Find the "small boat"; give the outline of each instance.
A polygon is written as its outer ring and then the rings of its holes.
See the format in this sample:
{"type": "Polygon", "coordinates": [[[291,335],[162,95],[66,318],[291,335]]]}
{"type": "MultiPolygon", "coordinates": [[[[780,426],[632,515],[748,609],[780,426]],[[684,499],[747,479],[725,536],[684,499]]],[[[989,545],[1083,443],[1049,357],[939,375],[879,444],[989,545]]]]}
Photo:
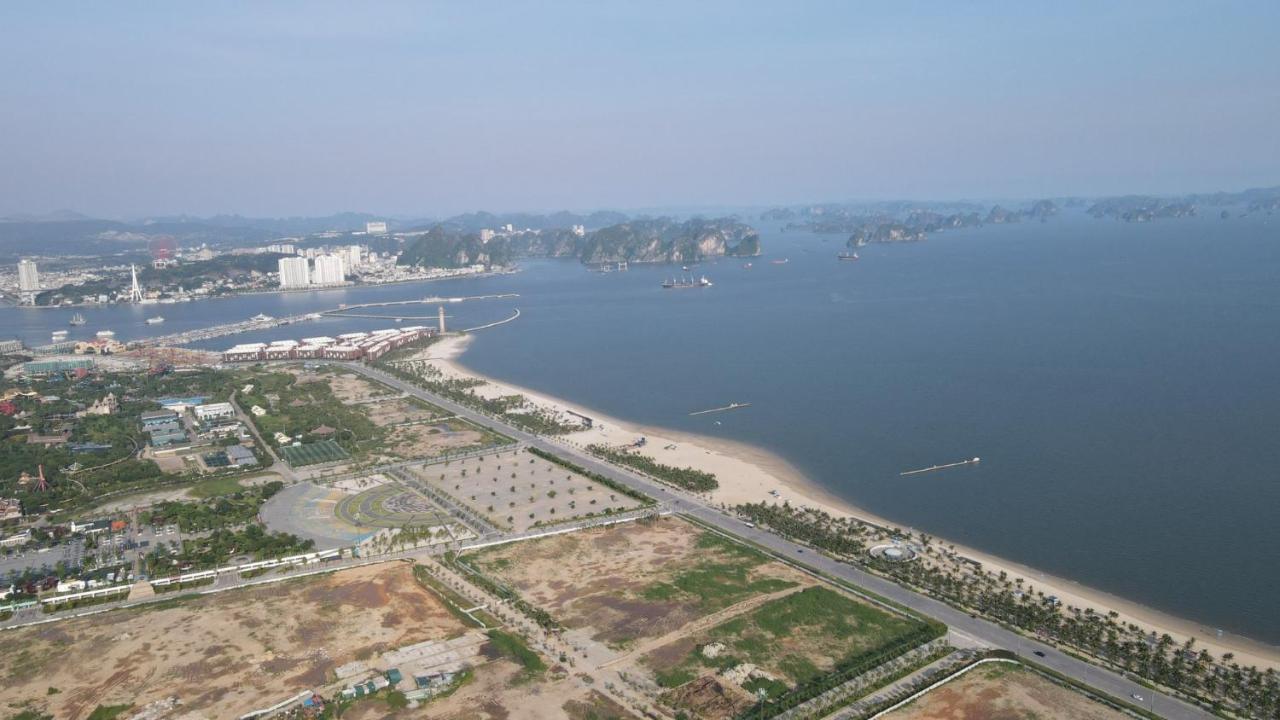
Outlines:
{"type": "Polygon", "coordinates": [[[260,313],[250,318],[251,321],[258,322],[269,322],[275,319],[271,316],[260,313]]]}
{"type": "Polygon", "coordinates": [[[856,251],[851,253],[840,253],[837,258],[842,261],[855,261],[860,259],[856,251]]]}
{"type": "Polygon", "coordinates": [[[748,262],[743,265],[743,269],[748,269],[752,268],[753,264],[750,262],[748,262]]]}
{"type": "Polygon", "coordinates": [[[783,258],[781,259],[770,260],[771,264],[777,265],[781,265],[789,263],[789,258],[783,258]]]}
{"type": "Polygon", "coordinates": [[[74,326],[81,326],[86,324],[86,321],[84,317],[81,313],[76,313],[69,319],[69,325],[74,326]]]}
{"type": "Polygon", "coordinates": [[[147,318],[145,322],[149,325],[154,325],[164,323],[166,319],[162,316],[155,316],[157,317],[147,318]]]}

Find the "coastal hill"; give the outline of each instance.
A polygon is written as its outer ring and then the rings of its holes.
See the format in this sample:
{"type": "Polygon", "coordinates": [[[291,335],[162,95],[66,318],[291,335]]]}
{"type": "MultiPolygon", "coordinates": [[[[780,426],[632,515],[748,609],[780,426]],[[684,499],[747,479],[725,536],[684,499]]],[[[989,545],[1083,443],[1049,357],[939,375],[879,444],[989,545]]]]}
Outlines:
{"type": "Polygon", "coordinates": [[[727,218],[715,220],[695,219],[680,223],[667,218],[640,220],[614,225],[586,235],[577,256],[585,263],[615,262],[624,260],[634,262],[689,262],[717,256],[755,256],[760,254],[760,242],[757,230],[747,225],[727,218]]]}
{"type": "Polygon", "coordinates": [[[484,242],[478,233],[465,232],[438,225],[407,243],[399,260],[402,265],[457,267],[475,264],[503,265],[521,257],[573,257],[587,264],[612,263],[622,261],[642,263],[672,263],[691,262],[717,256],[755,256],[761,251],[758,232],[750,226],[728,218],[709,220],[696,219],[682,222],[667,218],[623,222],[579,235],[563,228],[515,231],[496,235],[484,242]]]}
{"type": "MultiPolygon", "coordinates": [[[[857,248],[872,243],[918,242],[924,240],[929,234],[954,229],[994,224],[1010,224],[1030,220],[1044,221],[1060,212],[1058,206],[1052,200],[1040,200],[1024,210],[1011,210],[998,205],[991,208],[984,216],[976,211],[943,213],[925,209],[913,209],[901,220],[891,215],[882,215],[871,217],[847,217],[842,226],[850,233],[847,243],[849,247],[857,248]]],[[[830,218],[823,221],[823,227],[834,225],[830,218]]]]}
{"type": "Polygon", "coordinates": [[[1124,196],[1102,200],[1093,204],[1088,210],[1089,214],[1096,218],[1109,218],[1122,220],[1126,222],[1148,222],[1157,218],[1176,218],[1196,215],[1196,206],[1190,202],[1179,200],[1170,201],[1148,196],[1124,196]]]}

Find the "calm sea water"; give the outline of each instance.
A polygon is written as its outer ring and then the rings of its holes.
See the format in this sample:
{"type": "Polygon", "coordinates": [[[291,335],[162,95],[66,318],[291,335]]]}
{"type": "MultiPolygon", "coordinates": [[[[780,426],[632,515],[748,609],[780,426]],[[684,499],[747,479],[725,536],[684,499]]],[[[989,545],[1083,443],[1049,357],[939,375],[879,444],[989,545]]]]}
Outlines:
{"type": "MultiPolygon", "coordinates": [[[[757,444],[783,456],[832,492],[884,517],[1183,616],[1280,644],[1280,568],[1274,558],[1280,535],[1280,222],[1267,218],[1202,218],[1131,225],[1074,215],[1052,221],[945,233],[920,244],[866,247],[859,262],[837,262],[841,238],[765,231],[765,258],[717,262],[693,268],[716,282],[709,290],[669,291],[658,286],[671,267],[641,267],[615,274],[590,274],[575,262],[535,261],[517,276],[87,311],[82,337],[108,326],[122,338],[152,334],[142,318],[163,313],[165,333],[265,313],[283,315],[382,299],[516,292],[521,298],[449,306],[456,327],[493,321],[520,307],[521,320],[480,334],[464,360],[472,368],[630,420],[757,444]],[[980,465],[900,479],[899,471],[982,456],[980,465]],[[689,410],[750,401],[746,410],[691,418],[689,410]]],[[[4,310],[0,333],[42,343],[72,312],[4,310]]],[[[389,320],[330,320],[214,341],[207,346],[390,326],[389,320]]]]}

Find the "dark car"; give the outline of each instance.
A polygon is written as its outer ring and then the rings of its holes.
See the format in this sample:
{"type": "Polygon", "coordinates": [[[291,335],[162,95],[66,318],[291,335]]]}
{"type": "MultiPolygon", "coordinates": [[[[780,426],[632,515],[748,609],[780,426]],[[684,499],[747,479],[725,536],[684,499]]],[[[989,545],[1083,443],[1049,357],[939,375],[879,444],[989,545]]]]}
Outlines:
{"type": "Polygon", "coordinates": [[[1038,651],[1034,651],[1034,654],[1039,657],[1045,657],[1045,653],[1037,650],[1038,651]]]}

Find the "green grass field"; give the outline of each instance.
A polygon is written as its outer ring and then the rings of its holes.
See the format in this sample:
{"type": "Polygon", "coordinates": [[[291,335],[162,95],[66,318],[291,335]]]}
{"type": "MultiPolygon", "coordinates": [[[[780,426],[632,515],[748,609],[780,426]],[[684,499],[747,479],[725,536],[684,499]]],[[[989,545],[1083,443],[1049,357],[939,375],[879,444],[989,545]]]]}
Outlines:
{"type": "Polygon", "coordinates": [[[751,570],[771,560],[763,553],[710,532],[704,532],[697,538],[697,548],[702,551],[700,560],[679,569],[669,581],[655,583],[644,589],[641,595],[644,599],[661,601],[693,598],[701,612],[708,613],[717,611],[755,595],[772,593],[794,586],[794,582],[777,578],[751,578],[751,570]]]}
{"type": "Polygon", "coordinates": [[[205,499],[234,493],[244,489],[244,486],[240,484],[240,477],[220,477],[199,482],[191,487],[187,492],[192,498],[205,499]]]}
{"type": "Polygon", "coordinates": [[[666,667],[653,667],[658,684],[668,687],[678,686],[709,670],[730,668],[745,662],[755,664],[776,678],[779,682],[754,681],[775,697],[790,687],[808,682],[830,671],[844,660],[893,644],[920,627],[920,623],[900,617],[822,586],[814,586],[771,601],[750,612],[714,627],[697,639],[699,645],[678,662],[666,667]],[[709,643],[722,643],[726,649],[716,658],[705,658],[700,649],[709,643]]]}
{"type": "Polygon", "coordinates": [[[299,467],[329,462],[344,460],[350,457],[342,447],[332,440],[324,440],[317,442],[304,444],[296,446],[286,446],[279,449],[283,458],[291,467],[299,467]]]}

